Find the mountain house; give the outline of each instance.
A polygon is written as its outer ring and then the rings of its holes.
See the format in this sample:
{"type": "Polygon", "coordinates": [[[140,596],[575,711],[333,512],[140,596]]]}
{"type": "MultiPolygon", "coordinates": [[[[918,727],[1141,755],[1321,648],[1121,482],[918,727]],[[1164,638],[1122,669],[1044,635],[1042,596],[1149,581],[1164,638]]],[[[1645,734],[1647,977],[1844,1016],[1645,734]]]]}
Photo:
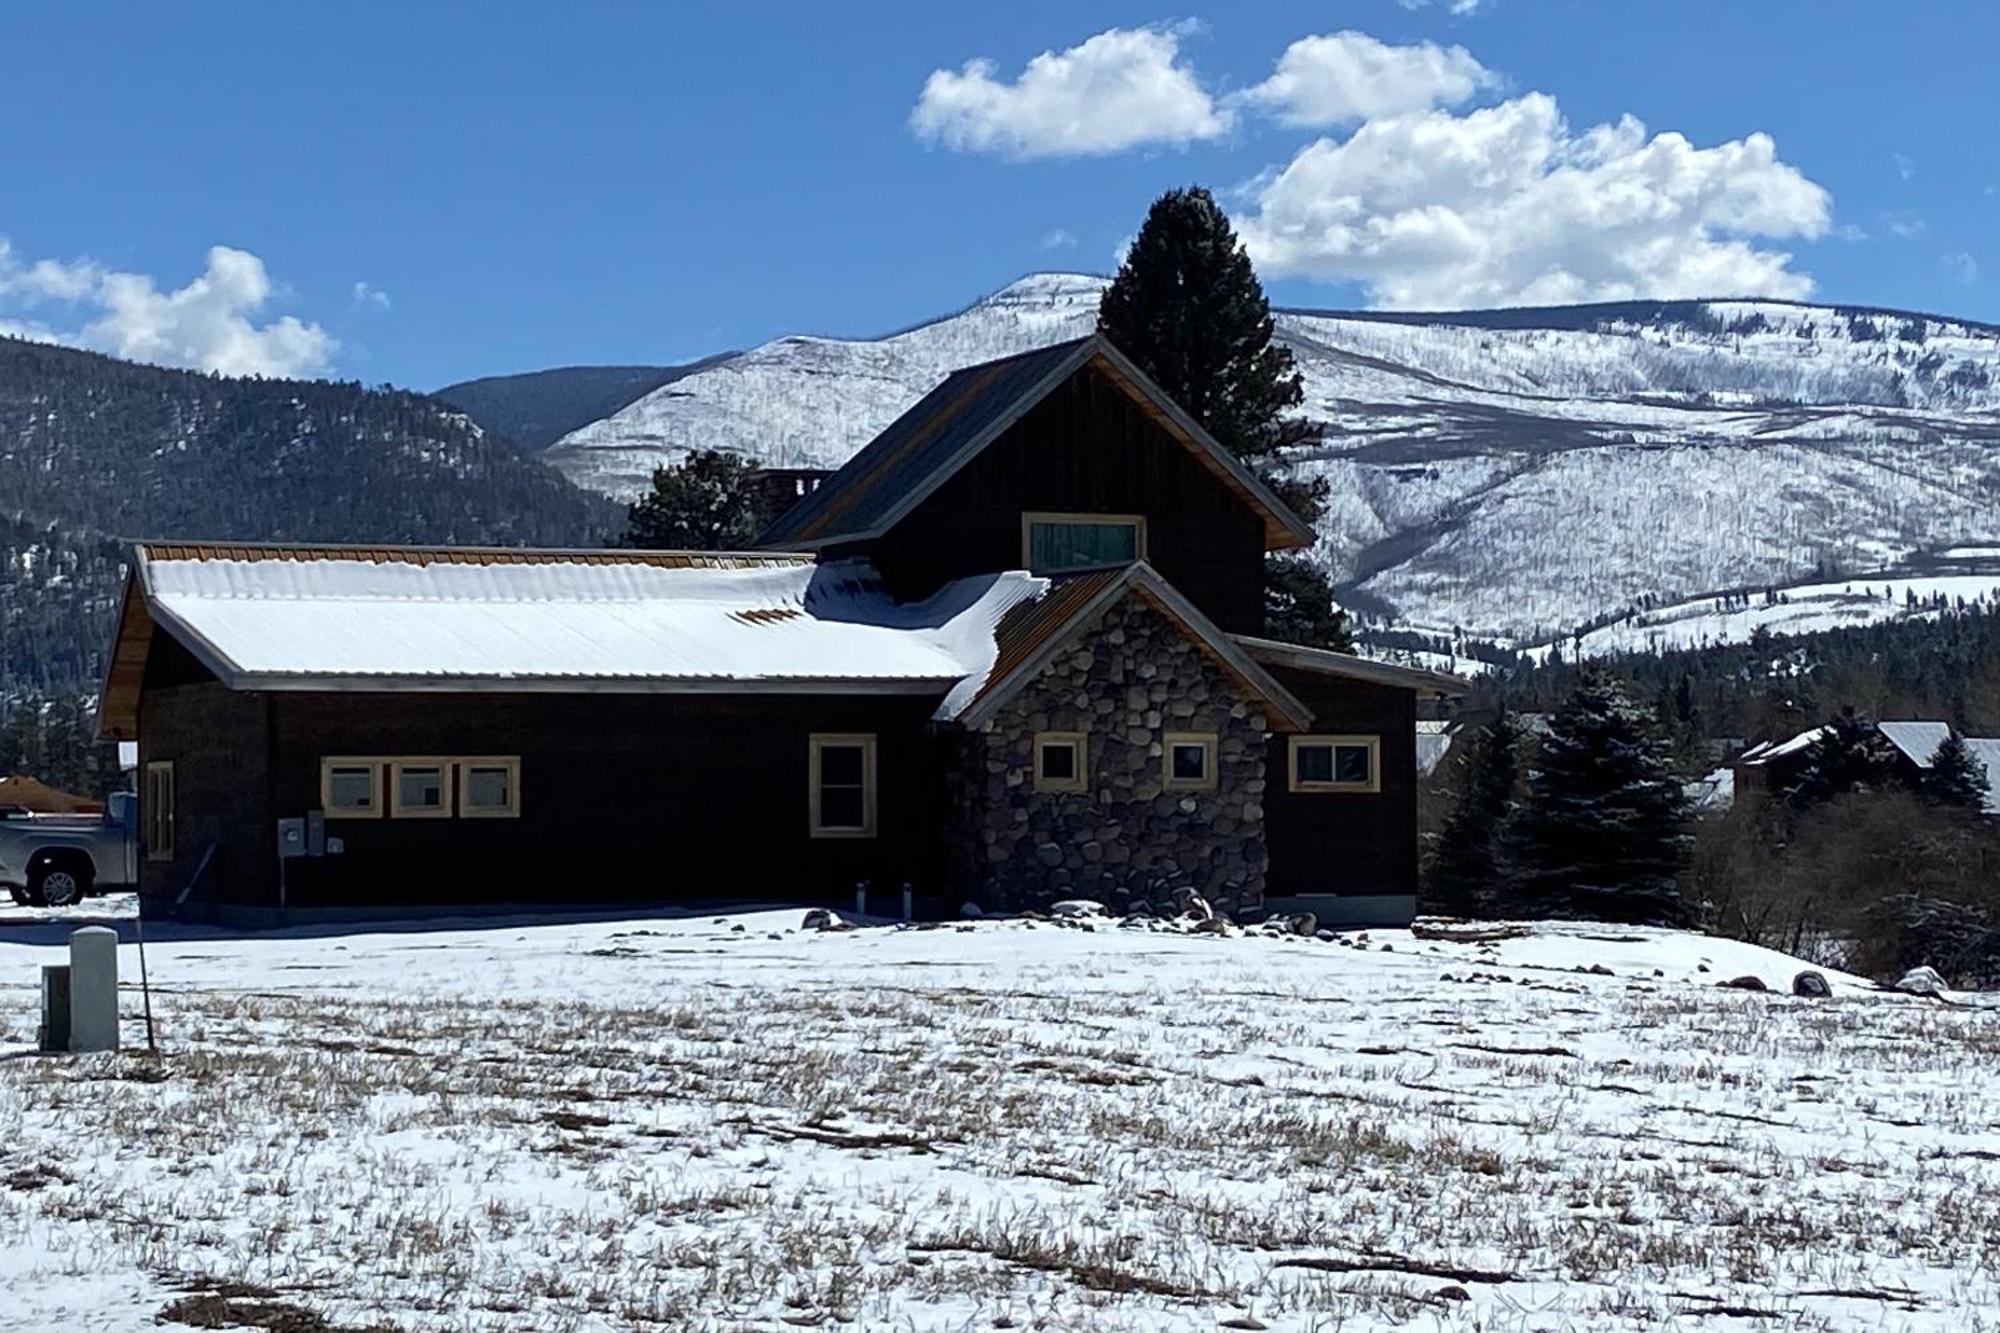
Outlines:
{"type": "Polygon", "coordinates": [[[1077,895],[1171,911],[1192,891],[1237,915],[1304,903],[1333,921],[1406,921],[1416,888],[1416,722],[1420,698],[1460,692],[1455,678],[1263,638],[1264,556],[1311,541],[1311,530],[1107,341],[1093,336],[955,372],[783,515],[750,553],[140,543],[134,551],[99,712],[104,737],[138,740],[146,911],[257,922],[323,909],[744,899],[848,901],[861,881],[892,903],[907,883],[923,910],[1018,909],[1077,895]]]}

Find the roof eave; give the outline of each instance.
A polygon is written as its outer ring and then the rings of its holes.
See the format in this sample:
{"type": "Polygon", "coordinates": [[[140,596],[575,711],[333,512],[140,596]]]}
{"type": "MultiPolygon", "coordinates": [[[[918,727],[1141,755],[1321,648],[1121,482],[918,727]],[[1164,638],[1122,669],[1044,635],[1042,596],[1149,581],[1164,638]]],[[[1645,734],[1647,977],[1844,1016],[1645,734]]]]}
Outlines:
{"type": "Polygon", "coordinates": [[[1297,669],[1342,675],[1367,682],[1455,697],[1467,694],[1472,686],[1463,678],[1446,673],[1374,661],[1353,655],[1247,635],[1231,635],[1233,639],[1254,659],[1297,669]]]}

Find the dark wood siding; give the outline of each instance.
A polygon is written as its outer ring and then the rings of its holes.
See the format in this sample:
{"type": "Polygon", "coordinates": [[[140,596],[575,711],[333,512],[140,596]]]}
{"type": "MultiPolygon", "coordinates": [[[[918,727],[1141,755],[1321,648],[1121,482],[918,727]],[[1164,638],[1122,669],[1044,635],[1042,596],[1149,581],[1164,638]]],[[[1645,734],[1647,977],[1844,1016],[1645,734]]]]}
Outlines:
{"type": "Polygon", "coordinates": [[[273,816],[302,815],[319,806],[322,756],[520,756],[519,819],[329,819],[326,833],[345,842],[341,855],[292,862],[288,878],[289,907],[442,903],[584,903],[614,900],[813,900],[850,902],[856,881],[872,880],[877,910],[892,911],[902,882],[933,891],[941,881],[944,791],[929,717],[936,700],[916,697],[318,693],[271,695],[273,816]],[[878,737],[878,833],[868,839],[814,839],[808,829],[808,747],[814,732],[871,733],[878,737]]]}
{"type": "Polygon", "coordinates": [[[1272,666],[1272,675],[1314,713],[1311,733],[1379,735],[1382,791],[1371,794],[1290,792],[1288,739],[1274,735],[1267,765],[1266,832],[1270,860],[1268,896],[1415,894],[1417,882],[1415,692],[1325,674],[1272,666]]]}
{"type": "Polygon", "coordinates": [[[1164,577],[1228,632],[1262,632],[1264,525],[1258,514],[1100,373],[1088,367],[1052,392],[882,538],[866,548],[898,597],[921,597],[954,578],[1022,567],[1022,514],[1029,511],[1140,514],[1147,519],[1147,559],[1164,577]]]}
{"type": "Polygon", "coordinates": [[[215,851],[192,897],[249,904],[264,901],[276,876],[275,841],[268,805],[268,708],[262,696],[231,692],[175,641],[156,631],[148,651],[139,714],[140,773],[150,761],[172,761],[174,768],[176,838],[172,860],[141,860],[140,891],[149,898],[170,900],[187,888],[211,846],[215,851]]]}

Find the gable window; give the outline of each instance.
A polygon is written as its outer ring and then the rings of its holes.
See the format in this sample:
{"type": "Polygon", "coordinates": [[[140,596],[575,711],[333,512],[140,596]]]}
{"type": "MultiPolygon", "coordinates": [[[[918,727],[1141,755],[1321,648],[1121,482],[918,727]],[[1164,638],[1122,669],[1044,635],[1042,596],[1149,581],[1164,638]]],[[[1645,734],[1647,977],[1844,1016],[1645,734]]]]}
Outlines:
{"type": "Polygon", "coordinates": [[[458,814],[465,818],[511,818],[519,816],[519,759],[511,757],[484,757],[460,760],[459,765],[458,796],[458,814]]]}
{"type": "Polygon", "coordinates": [[[1168,733],[1164,739],[1163,753],[1164,785],[1168,790],[1213,790],[1216,785],[1216,755],[1217,739],[1214,733],[1168,733]]]}
{"type": "Polygon", "coordinates": [[[451,766],[447,761],[427,759],[405,759],[392,762],[391,816],[398,819],[451,817],[451,766]]]}
{"type": "Polygon", "coordinates": [[[378,818],[382,812],[382,764],[379,760],[364,758],[327,758],[322,760],[321,781],[321,806],[327,818],[378,818]]]}
{"type": "Polygon", "coordinates": [[[1289,739],[1289,789],[1294,792],[1375,793],[1380,791],[1380,738],[1372,735],[1346,736],[1294,736],[1289,739]]]}
{"type": "Polygon", "coordinates": [[[171,761],[152,761],[146,765],[143,808],[144,838],[148,860],[171,861],[175,854],[175,810],[174,769],[171,761]]]}
{"type": "Polygon", "coordinates": [[[876,831],[876,738],[872,735],[815,734],[810,737],[809,782],[810,830],[813,837],[873,837],[876,831]]]}
{"type": "Polygon", "coordinates": [[[1077,732],[1041,732],[1035,736],[1035,790],[1039,792],[1082,792],[1088,790],[1087,757],[1087,742],[1084,734],[1077,732]]]}
{"type": "Polygon", "coordinates": [[[1023,561],[1032,573],[1048,574],[1126,564],[1145,558],[1145,520],[1142,516],[1074,513],[1028,513],[1023,515],[1023,561]]]}

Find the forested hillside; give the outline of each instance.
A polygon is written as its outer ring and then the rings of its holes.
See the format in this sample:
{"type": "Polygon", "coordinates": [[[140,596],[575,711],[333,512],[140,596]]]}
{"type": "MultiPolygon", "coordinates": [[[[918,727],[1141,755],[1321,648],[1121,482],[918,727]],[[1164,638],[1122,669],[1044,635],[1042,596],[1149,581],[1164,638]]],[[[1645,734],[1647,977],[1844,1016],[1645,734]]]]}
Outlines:
{"type": "Polygon", "coordinates": [[[134,364],[61,347],[0,338],[0,700],[94,690],[122,570],[120,540],[132,537],[572,545],[599,543],[618,531],[623,518],[615,505],[574,488],[549,468],[490,438],[461,413],[419,394],[340,383],[234,379],[134,364]]]}

